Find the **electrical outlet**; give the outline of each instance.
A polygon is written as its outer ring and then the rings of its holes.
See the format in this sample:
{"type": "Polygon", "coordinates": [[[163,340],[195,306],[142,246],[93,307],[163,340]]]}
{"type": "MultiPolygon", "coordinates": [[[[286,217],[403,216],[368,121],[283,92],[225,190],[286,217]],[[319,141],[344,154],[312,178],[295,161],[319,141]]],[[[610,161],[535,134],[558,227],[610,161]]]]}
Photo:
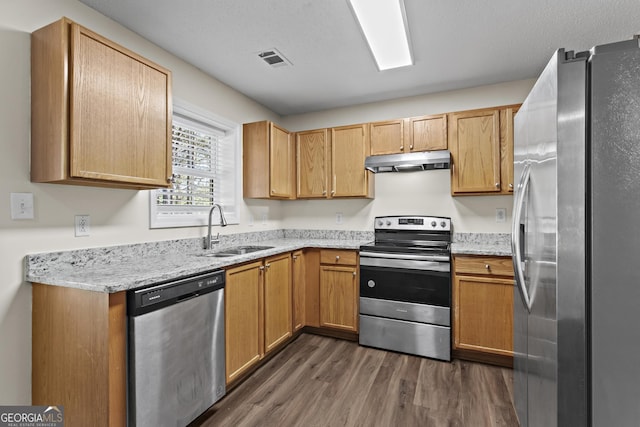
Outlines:
{"type": "Polygon", "coordinates": [[[11,211],[11,219],[34,219],[34,201],[32,193],[11,193],[10,197],[11,211]]]}
{"type": "Polygon", "coordinates": [[[75,236],[77,237],[90,236],[90,215],[75,215],[75,236]]]}
{"type": "Polygon", "coordinates": [[[506,220],[506,208],[496,208],[496,218],[495,216],[496,223],[504,223],[506,220]]]}
{"type": "Polygon", "coordinates": [[[261,221],[264,226],[267,222],[268,217],[267,213],[262,213],[261,217],[261,221]]]}
{"type": "Polygon", "coordinates": [[[337,224],[342,224],[343,222],[343,213],[339,212],[337,212],[335,216],[336,225],[337,224]]]}
{"type": "Polygon", "coordinates": [[[254,218],[253,214],[249,214],[248,223],[248,224],[251,228],[254,224],[254,218]]]}

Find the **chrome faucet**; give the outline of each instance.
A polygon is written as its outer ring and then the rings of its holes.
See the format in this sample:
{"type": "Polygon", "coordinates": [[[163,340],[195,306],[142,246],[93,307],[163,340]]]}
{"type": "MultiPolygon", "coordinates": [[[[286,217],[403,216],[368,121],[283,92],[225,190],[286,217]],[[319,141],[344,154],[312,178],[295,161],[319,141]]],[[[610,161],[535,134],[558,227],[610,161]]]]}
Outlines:
{"type": "Polygon", "coordinates": [[[220,226],[223,227],[227,225],[227,222],[224,216],[222,207],[218,204],[213,204],[209,212],[208,223],[208,232],[207,237],[205,237],[204,245],[204,249],[211,249],[212,245],[219,243],[219,239],[220,233],[218,233],[215,239],[212,236],[211,230],[212,224],[212,215],[215,208],[217,207],[219,211],[220,215],[220,226]]]}

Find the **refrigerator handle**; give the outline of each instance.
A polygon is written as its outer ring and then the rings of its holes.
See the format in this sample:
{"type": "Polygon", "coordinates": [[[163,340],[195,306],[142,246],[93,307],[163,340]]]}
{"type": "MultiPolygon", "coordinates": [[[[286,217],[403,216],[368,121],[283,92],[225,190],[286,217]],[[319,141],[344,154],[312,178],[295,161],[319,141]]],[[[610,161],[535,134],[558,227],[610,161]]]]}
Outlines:
{"type": "Polygon", "coordinates": [[[522,266],[522,253],[524,249],[524,239],[525,225],[521,222],[522,212],[526,194],[530,180],[530,165],[528,162],[524,167],[519,183],[516,190],[516,197],[514,201],[514,210],[512,228],[512,236],[511,240],[513,256],[513,262],[516,279],[516,284],[520,290],[521,297],[529,312],[531,312],[531,301],[525,285],[524,276],[524,272],[522,266]]]}

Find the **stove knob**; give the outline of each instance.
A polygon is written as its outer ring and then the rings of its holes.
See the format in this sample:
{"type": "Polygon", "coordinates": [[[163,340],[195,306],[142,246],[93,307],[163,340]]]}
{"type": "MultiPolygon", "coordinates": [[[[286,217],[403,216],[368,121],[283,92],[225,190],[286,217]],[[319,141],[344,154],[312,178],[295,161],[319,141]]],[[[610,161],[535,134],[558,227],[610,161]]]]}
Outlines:
{"type": "Polygon", "coordinates": [[[383,221],[382,220],[379,220],[378,219],[377,224],[379,227],[383,225],[383,221]]]}
{"type": "Polygon", "coordinates": [[[387,220],[386,223],[387,226],[390,226],[391,225],[391,221],[389,220],[387,220]]]}
{"type": "Polygon", "coordinates": [[[446,222],[444,221],[443,220],[440,224],[442,228],[445,228],[446,226],[446,222]]]}
{"type": "Polygon", "coordinates": [[[431,226],[435,228],[437,224],[435,223],[437,222],[433,221],[431,222],[431,226]]]}

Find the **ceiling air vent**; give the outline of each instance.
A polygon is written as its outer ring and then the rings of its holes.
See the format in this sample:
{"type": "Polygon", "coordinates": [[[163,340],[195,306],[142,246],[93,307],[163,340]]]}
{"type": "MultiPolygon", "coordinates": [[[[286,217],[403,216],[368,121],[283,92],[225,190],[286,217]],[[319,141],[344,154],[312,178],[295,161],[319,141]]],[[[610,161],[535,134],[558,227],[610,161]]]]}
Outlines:
{"type": "Polygon", "coordinates": [[[269,66],[274,67],[288,66],[292,65],[290,61],[288,61],[277,49],[273,48],[272,49],[266,50],[259,53],[258,54],[259,57],[266,62],[269,66]]]}

